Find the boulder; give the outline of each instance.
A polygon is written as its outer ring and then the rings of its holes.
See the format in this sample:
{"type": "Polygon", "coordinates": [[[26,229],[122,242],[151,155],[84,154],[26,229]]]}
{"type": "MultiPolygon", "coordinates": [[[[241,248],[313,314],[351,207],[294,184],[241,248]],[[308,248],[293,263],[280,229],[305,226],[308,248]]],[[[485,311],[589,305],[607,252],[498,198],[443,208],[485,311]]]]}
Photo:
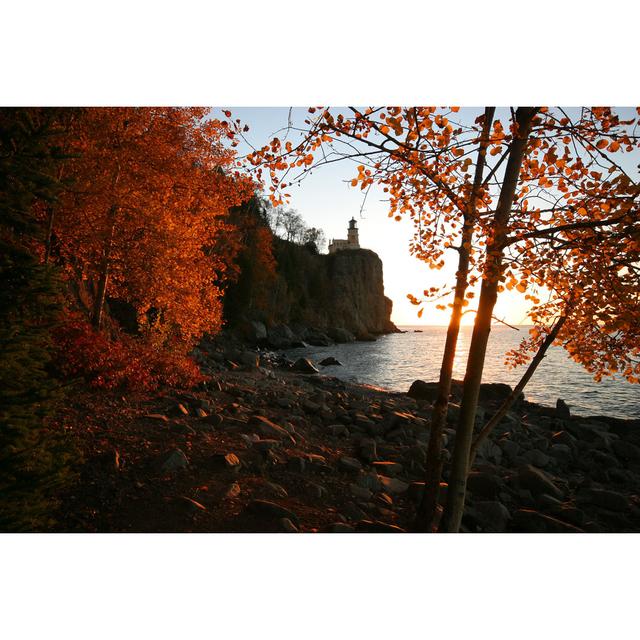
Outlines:
{"type": "Polygon", "coordinates": [[[509,511],[501,502],[493,500],[494,501],[476,501],[468,511],[471,518],[486,532],[491,532],[495,533],[504,532],[511,517],[509,511]]]}
{"type": "Polygon", "coordinates": [[[300,338],[296,336],[286,324],[276,324],[269,328],[267,332],[268,342],[271,347],[278,349],[285,349],[290,347],[295,342],[300,340],[300,338]]]}
{"type": "Polygon", "coordinates": [[[569,420],[571,417],[570,409],[563,399],[558,398],[556,402],[556,414],[557,418],[564,420],[569,420]]]}
{"type": "Polygon", "coordinates": [[[250,418],[248,424],[253,427],[263,436],[267,438],[284,439],[290,440],[295,445],[295,440],[287,430],[263,416],[259,415],[255,415],[250,418]]]}
{"type": "Polygon", "coordinates": [[[503,484],[499,477],[492,473],[481,471],[473,471],[469,473],[467,481],[467,486],[469,490],[474,496],[492,500],[494,500],[503,487],[503,484]]]}
{"type": "Polygon", "coordinates": [[[258,321],[244,319],[239,322],[237,328],[238,332],[243,339],[252,344],[260,344],[265,342],[267,338],[267,330],[264,324],[258,321]]]}
{"type": "Polygon", "coordinates": [[[238,363],[244,366],[249,369],[256,369],[259,365],[260,360],[258,354],[254,352],[250,351],[244,351],[239,354],[238,363]]]}
{"type": "Polygon", "coordinates": [[[628,498],[621,493],[602,489],[584,489],[577,493],[576,499],[579,505],[589,505],[598,507],[612,511],[621,512],[627,512],[630,508],[630,504],[628,498]]]}
{"type": "Polygon", "coordinates": [[[521,459],[526,463],[533,465],[534,467],[543,468],[549,465],[550,460],[549,456],[542,452],[537,449],[533,449],[526,451],[522,454],[521,459]]]}
{"type": "Polygon", "coordinates": [[[394,476],[394,477],[400,474],[403,470],[403,466],[399,463],[391,461],[373,461],[372,466],[376,472],[383,475],[394,476]]]}
{"type": "Polygon", "coordinates": [[[169,453],[162,466],[162,471],[172,474],[187,468],[189,464],[188,458],[181,449],[176,448],[169,453]]]}
{"type": "Polygon", "coordinates": [[[230,452],[226,454],[214,454],[209,458],[207,466],[217,471],[230,470],[237,472],[241,466],[241,461],[235,453],[230,452]]]}
{"type": "Polygon", "coordinates": [[[327,335],[337,343],[347,343],[355,341],[355,336],[349,331],[341,327],[334,327],[327,330],[327,335]]]}
{"type": "Polygon", "coordinates": [[[554,483],[548,475],[541,470],[529,464],[521,466],[518,471],[517,478],[521,487],[530,491],[534,495],[545,493],[563,499],[563,493],[554,483]]]}
{"type": "Polygon", "coordinates": [[[625,440],[616,440],[612,442],[612,449],[617,456],[622,459],[629,462],[640,462],[640,447],[632,443],[625,440]]]}
{"type": "Polygon", "coordinates": [[[378,478],[382,486],[383,490],[390,494],[401,494],[406,492],[409,488],[409,484],[396,478],[379,475],[378,478]]]}
{"type": "Polygon", "coordinates": [[[254,499],[246,507],[247,512],[257,515],[270,518],[279,518],[277,519],[287,518],[296,525],[299,525],[299,520],[296,514],[285,507],[270,501],[258,499],[254,499]]]}
{"type": "MultiPolygon", "coordinates": [[[[500,383],[484,383],[480,385],[479,402],[482,404],[486,404],[499,405],[510,396],[513,390],[508,384],[500,383]]],[[[516,406],[525,397],[521,392],[516,401],[516,406]]]]}
{"type": "Polygon", "coordinates": [[[582,533],[583,530],[575,526],[534,510],[528,509],[518,509],[513,516],[513,527],[515,531],[530,533],[582,533]]]}
{"type": "Polygon", "coordinates": [[[390,524],[378,521],[362,520],[356,524],[356,529],[358,532],[373,533],[405,533],[406,531],[400,527],[390,524]]]}
{"type": "Polygon", "coordinates": [[[336,359],[337,358],[331,356],[326,358],[319,362],[320,365],[324,367],[329,366],[342,366],[342,363],[336,359]]]}
{"type": "Polygon", "coordinates": [[[341,469],[348,471],[358,471],[362,469],[362,463],[354,457],[344,456],[339,459],[339,465],[341,469]]]}
{"type": "Polygon", "coordinates": [[[280,525],[283,532],[290,533],[297,533],[300,531],[293,522],[288,517],[284,517],[280,519],[280,525]]]}
{"type": "Polygon", "coordinates": [[[295,361],[291,368],[295,372],[306,374],[318,374],[319,370],[306,358],[300,358],[295,361]]]}
{"type": "Polygon", "coordinates": [[[353,497],[360,500],[368,501],[372,498],[372,493],[370,489],[361,486],[355,483],[350,483],[350,490],[353,497]]]}
{"type": "Polygon", "coordinates": [[[303,339],[309,344],[315,346],[329,346],[334,343],[326,334],[321,331],[317,329],[309,328],[305,333],[303,339]]]}
{"type": "Polygon", "coordinates": [[[337,522],[330,525],[329,526],[326,531],[330,533],[354,533],[355,529],[351,526],[345,523],[337,522]]]}
{"type": "Polygon", "coordinates": [[[431,403],[435,402],[437,395],[437,390],[438,384],[434,382],[428,383],[421,380],[415,380],[411,385],[407,393],[407,395],[419,401],[423,401],[431,403]]]}

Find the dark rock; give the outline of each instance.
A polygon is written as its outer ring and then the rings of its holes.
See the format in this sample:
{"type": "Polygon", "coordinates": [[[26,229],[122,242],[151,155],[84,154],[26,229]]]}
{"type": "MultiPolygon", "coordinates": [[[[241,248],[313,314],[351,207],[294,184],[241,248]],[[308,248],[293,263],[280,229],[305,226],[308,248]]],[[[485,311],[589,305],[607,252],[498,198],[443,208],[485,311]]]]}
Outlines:
{"type": "Polygon", "coordinates": [[[560,419],[565,420],[569,420],[571,417],[570,409],[568,405],[562,399],[558,398],[556,402],[556,416],[560,419]]]}
{"type": "Polygon", "coordinates": [[[257,353],[250,351],[244,351],[239,354],[238,363],[241,364],[248,369],[256,369],[259,365],[260,361],[259,356],[257,353]]]}
{"type": "Polygon", "coordinates": [[[477,501],[473,503],[473,507],[468,510],[473,519],[480,525],[485,532],[504,532],[511,517],[507,508],[500,501],[477,501]]]}
{"type": "Polygon", "coordinates": [[[348,471],[360,471],[362,468],[362,463],[354,457],[344,456],[339,459],[339,465],[341,469],[348,471]]]}
{"type": "Polygon", "coordinates": [[[487,499],[495,499],[502,488],[503,484],[499,477],[491,473],[480,471],[473,471],[469,473],[467,481],[467,487],[471,493],[475,496],[487,499]]]}
{"type": "Polygon", "coordinates": [[[338,361],[335,357],[328,357],[319,362],[320,365],[325,367],[330,366],[342,366],[342,363],[338,361]]]}
{"type": "Polygon", "coordinates": [[[225,497],[229,499],[234,499],[238,497],[241,492],[241,488],[238,482],[233,482],[228,488],[226,492],[225,497]]]}
{"type": "Polygon", "coordinates": [[[352,496],[360,500],[369,501],[372,497],[372,493],[370,489],[366,488],[352,482],[349,486],[352,496]]]}
{"type": "Polygon", "coordinates": [[[520,445],[516,442],[509,439],[499,440],[498,444],[501,448],[504,455],[509,461],[513,461],[518,455],[520,451],[520,445]]]}
{"type": "Polygon", "coordinates": [[[314,414],[319,412],[321,408],[321,405],[307,398],[303,401],[302,406],[304,410],[310,413],[314,414]]]}
{"type": "Polygon", "coordinates": [[[563,493],[553,482],[547,474],[531,465],[524,465],[518,471],[517,477],[520,486],[531,491],[533,495],[545,493],[559,498],[563,498],[563,493]]]}
{"type": "Polygon", "coordinates": [[[205,416],[201,418],[201,422],[211,425],[215,427],[219,426],[223,421],[223,416],[217,413],[213,413],[213,414],[205,416]]]}
{"type": "Polygon", "coordinates": [[[299,373],[308,374],[318,374],[319,370],[306,358],[300,358],[295,361],[291,369],[299,373]]]}
{"type": "Polygon", "coordinates": [[[243,339],[252,344],[260,344],[267,340],[267,331],[265,326],[262,322],[244,319],[239,322],[237,326],[238,332],[243,339]]]}
{"type": "Polygon", "coordinates": [[[300,338],[296,336],[286,324],[277,324],[267,329],[267,337],[270,346],[277,349],[285,349],[290,347],[294,342],[299,341],[300,338]]]}
{"type": "Polygon", "coordinates": [[[174,413],[178,415],[184,416],[188,416],[189,415],[189,411],[188,410],[182,403],[178,403],[175,407],[174,409],[174,413]]]}
{"type": "Polygon", "coordinates": [[[200,503],[192,499],[182,495],[179,499],[181,504],[189,515],[195,515],[207,511],[206,507],[200,503]]]}
{"type": "Polygon", "coordinates": [[[417,505],[420,504],[424,495],[425,487],[425,482],[419,481],[414,481],[409,484],[409,487],[407,493],[408,497],[417,505]]]}
{"type": "Polygon", "coordinates": [[[399,475],[403,470],[403,466],[399,463],[391,461],[373,461],[372,466],[376,472],[382,475],[395,476],[399,475]]]}
{"type": "Polygon", "coordinates": [[[620,458],[626,461],[635,462],[640,462],[640,447],[632,443],[625,440],[616,440],[612,442],[613,452],[620,458]]]}
{"type": "Polygon", "coordinates": [[[295,440],[287,430],[271,421],[265,417],[260,415],[254,415],[249,420],[249,426],[256,428],[259,433],[267,438],[286,439],[290,440],[295,445],[295,440]]]}
{"type": "Polygon", "coordinates": [[[279,448],[281,445],[281,441],[276,439],[261,439],[254,442],[252,446],[258,451],[262,452],[266,452],[275,449],[279,448]]]}
{"type": "Polygon", "coordinates": [[[432,403],[436,401],[437,395],[438,383],[432,382],[433,383],[428,383],[421,380],[416,380],[411,385],[407,394],[408,396],[420,401],[424,401],[432,403]]]}
{"type": "Polygon", "coordinates": [[[347,343],[355,341],[355,337],[352,333],[347,330],[343,328],[330,328],[327,332],[328,336],[332,339],[337,343],[347,343]]]}
{"type": "Polygon", "coordinates": [[[306,463],[304,458],[299,456],[292,456],[287,462],[287,468],[291,471],[299,473],[303,473],[306,468],[306,463]]]}
{"type": "Polygon", "coordinates": [[[176,448],[169,453],[162,466],[162,471],[169,473],[175,473],[187,468],[189,464],[187,457],[182,450],[176,448]]]}
{"type": "Polygon", "coordinates": [[[542,468],[547,467],[551,459],[544,453],[536,449],[532,449],[528,451],[525,451],[521,456],[522,461],[535,467],[542,468]]]}
{"type": "Polygon", "coordinates": [[[298,527],[287,517],[283,517],[280,521],[280,525],[283,531],[287,533],[298,533],[299,531],[298,527]]]}
{"type": "Polygon", "coordinates": [[[557,443],[559,444],[553,444],[549,450],[549,454],[558,460],[562,462],[567,462],[571,460],[573,456],[571,446],[564,444],[557,443]]]}
{"type": "Polygon", "coordinates": [[[143,417],[151,420],[155,420],[167,423],[169,422],[169,418],[165,415],[156,413],[151,413],[153,414],[148,414],[143,417]]]}
{"type": "Polygon", "coordinates": [[[554,433],[551,440],[553,444],[561,444],[566,445],[573,449],[576,447],[576,438],[567,431],[562,430],[554,433]]]}
{"type": "MultiPolygon", "coordinates": [[[[503,403],[511,394],[513,390],[509,385],[502,383],[484,383],[480,385],[479,402],[482,403],[498,405],[503,403]]],[[[515,404],[516,407],[520,401],[521,402],[524,396],[521,392],[515,404]]]]}
{"type": "Polygon", "coordinates": [[[345,523],[337,522],[332,524],[327,528],[327,532],[332,533],[355,533],[355,528],[345,523]]]}
{"type": "Polygon", "coordinates": [[[304,340],[311,345],[316,346],[329,346],[333,343],[331,339],[324,333],[316,329],[308,329],[304,336],[304,340]]]}
{"type": "Polygon", "coordinates": [[[226,454],[215,454],[209,458],[207,466],[217,471],[230,470],[237,472],[241,466],[241,462],[237,455],[233,453],[228,453],[226,454]]]}
{"type": "Polygon", "coordinates": [[[296,514],[290,510],[276,503],[266,500],[254,499],[246,507],[247,512],[262,516],[281,519],[282,518],[287,518],[297,525],[299,525],[299,520],[296,514]]]}
{"type": "Polygon", "coordinates": [[[450,424],[457,424],[460,416],[460,405],[451,402],[448,404],[447,417],[447,422],[450,424]]]}
{"type": "Polygon", "coordinates": [[[360,441],[360,457],[367,462],[372,462],[378,459],[378,455],[376,441],[372,438],[363,438],[360,441]]]}
{"type": "Polygon", "coordinates": [[[377,521],[362,520],[356,524],[356,529],[358,532],[377,533],[405,533],[406,531],[398,526],[377,521]]]}
{"type": "Polygon", "coordinates": [[[380,475],[378,477],[381,484],[384,490],[385,491],[390,494],[401,494],[406,492],[409,488],[409,484],[397,478],[393,478],[380,475]]]}
{"type": "Polygon", "coordinates": [[[526,509],[518,509],[513,516],[513,530],[521,532],[532,533],[582,533],[583,530],[568,523],[544,514],[534,510],[526,509]]]}
{"type": "Polygon", "coordinates": [[[382,487],[382,484],[379,476],[375,472],[369,473],[362,472],[357,478],[355,483],[359,486],[367,489],[373,492],[381,491],[382,487]]]}
{"type": "Polygon", "coordinates": [[[589,505],[603,508],[611,511],[622,512],[627,512],[630,508],[630,504],[627,497],[620,493],[608,490],[596,489],[583,489],[576,494],[576,499],[579,505],[589,505]]]}

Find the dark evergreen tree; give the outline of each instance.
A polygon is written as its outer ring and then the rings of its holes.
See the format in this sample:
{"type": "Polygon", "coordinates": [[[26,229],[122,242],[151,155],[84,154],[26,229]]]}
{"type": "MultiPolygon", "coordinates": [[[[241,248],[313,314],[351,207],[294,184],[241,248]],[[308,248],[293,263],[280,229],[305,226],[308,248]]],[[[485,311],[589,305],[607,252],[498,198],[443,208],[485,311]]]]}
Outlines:
{"type": "Polygon", "coordinates": [[[68,476],[68,453],[63,437],[49,431],[46,422],[60,396],[60,386],[49,371],[52,349],[50,334],[60,310],[60,284],[53,267],[43,264],[37,253],[43,246],[45,231],[34,215],[34,206],[38,201],[53,202],[58,186],[55,176],[55,165],[59,154],[55,146],[57,130],[56,111],[43,109],[0,109],[0,531],[32,531],[48,529],[52,524],[56,490],[68,476]]]}

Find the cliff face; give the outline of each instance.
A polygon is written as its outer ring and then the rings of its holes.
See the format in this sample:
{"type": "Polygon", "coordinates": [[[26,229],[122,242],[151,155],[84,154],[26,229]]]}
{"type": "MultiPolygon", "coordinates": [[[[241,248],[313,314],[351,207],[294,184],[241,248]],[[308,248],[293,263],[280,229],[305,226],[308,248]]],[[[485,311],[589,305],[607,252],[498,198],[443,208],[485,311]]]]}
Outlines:
{"type": "Polygon", "coordinates": [[[359,249],[341,251],[329,256],[323,257],[326,262],[329,279],[332,285],[329,307],[326,311],[326,326],[342,326],[356,335],[366,333],[374,334],[387,333],[396,330],[390,319],[392,301],[384,296],[383,273],[383,265],[377,254],[369,250],[359,249]]]}
{"type": "Polygon", "coordinates": [[[308,327],[329,333],[336,329],[345,329],[358,338],[397,331],[391,320],[392,301],[384,296],[383,266],[379,257],[373,251],[362,249],[341,251],[331,255],[318,255],[308,248],[274,238],[274,254],[277,264],[275,279],[259,305],[243,305],[242,316],[264,322],[267,326],[288,325],[301,335],[297,328],[308,327]]]}

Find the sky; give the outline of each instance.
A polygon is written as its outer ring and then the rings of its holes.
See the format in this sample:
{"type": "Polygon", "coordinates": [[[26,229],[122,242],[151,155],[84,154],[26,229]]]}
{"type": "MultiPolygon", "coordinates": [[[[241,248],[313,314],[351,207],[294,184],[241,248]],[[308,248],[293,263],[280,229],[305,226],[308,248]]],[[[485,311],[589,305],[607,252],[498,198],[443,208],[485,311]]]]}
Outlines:
{"type": "MultiPolygon", "coordinates": [[[[385,293],[393,302],[392,321],[399,325],[448,325],[449,311],[436,310],[434,303],[425,306],[422,318],[417,317],[418,308],[409,302],[407,294],[419,295],[430,287],[454,282],[458,254],[451,249],[445,256],[446,264],[440,271],[433,270],[409,253],[409,242],[413,232],[413,224],[406,218],[398,222],[388,217],[388,202],[384,201],[382,191],[371,190],[365,202],[359,188],[350,187],[349,181],[357,175],[357,162],[341,161],[318,168],[299,185],[286,188],[292,197],[287,207],[297,210],[302,216],[307,226],[323,228],[328,241],[334,238],[346,238],[348,222],[352,216],[357,220],[361,247],[372,250],[379,255],[383,263],[385,293]]],[[[290,107],[255,107],[237,108],[229,107],[234,117],[251,127],[245,139],[256,147],[262,146],[287,124],[290,107]]],[[[496,318],[513,325],[527,324],[528,301],[515,291],[505,291],[499,295],[494,314],[496,318]]],[[[459,115],[472,121],[482,110],[462,107],[459,115]]],[[[307,112],[306,108],[293,108],[293,122],[302,122],[307,112]]],[[[473,325],[474,313],[465,313],[462,324],[473,325]]],[[[217,117],[224,117],[217,108],[212,113],[217,117]]],[[[244,144],[238,149],[241,154],[248,149],[244,144]]]]}

